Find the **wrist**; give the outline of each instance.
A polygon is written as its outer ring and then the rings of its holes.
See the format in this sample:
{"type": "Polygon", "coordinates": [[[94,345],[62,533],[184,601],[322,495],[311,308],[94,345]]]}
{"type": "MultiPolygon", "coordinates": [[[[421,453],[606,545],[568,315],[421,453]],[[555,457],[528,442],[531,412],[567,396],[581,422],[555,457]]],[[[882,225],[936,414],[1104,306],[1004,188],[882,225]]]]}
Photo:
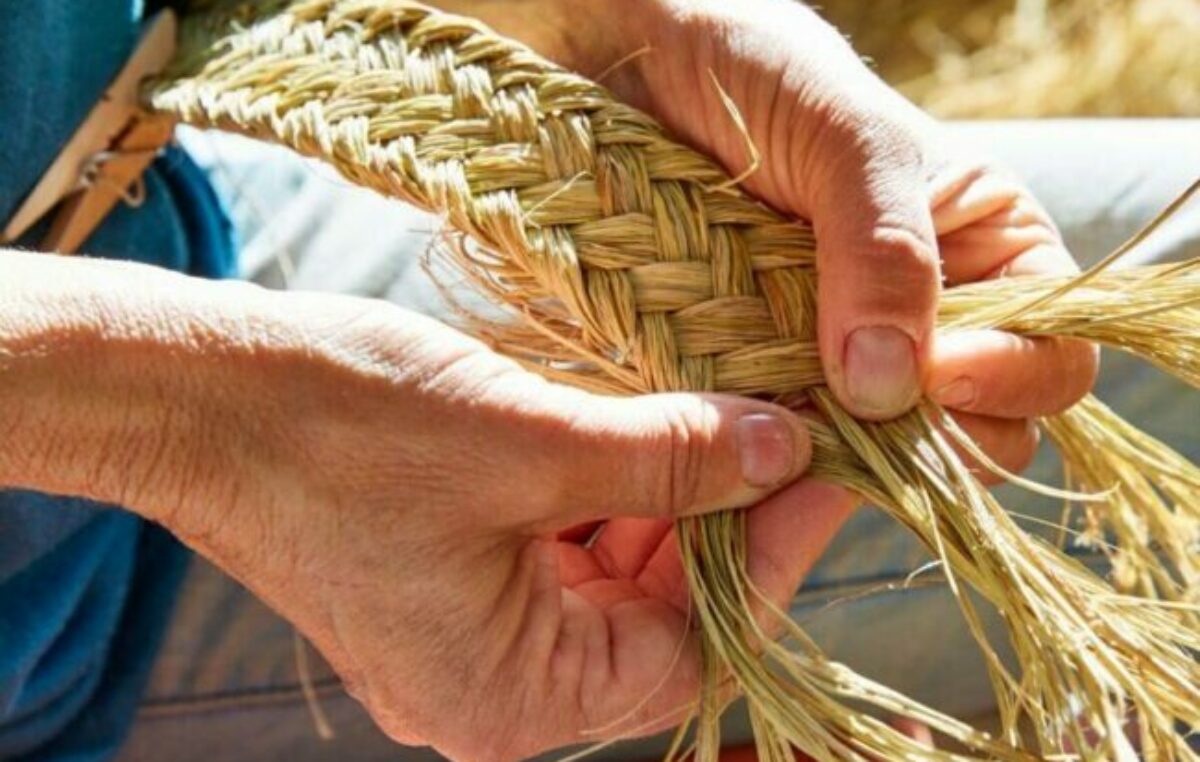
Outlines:
{"type": "Polygon", "coordinates": [[[237,420],[253,407],[239,403],[244,388],[235,377],[237,364],[222,359],[237,354],[244,323],[232,300],[214,297],[235,284],[213,284],[144,266],[24,254],[0,253],[0,450],[0,485],[78,496],[122,505],[150,519],[167,521],[181,510],[185,494],[202,500],[213,497],[219,463],[236,457],[230,434],[242,428],[237,420]]]}

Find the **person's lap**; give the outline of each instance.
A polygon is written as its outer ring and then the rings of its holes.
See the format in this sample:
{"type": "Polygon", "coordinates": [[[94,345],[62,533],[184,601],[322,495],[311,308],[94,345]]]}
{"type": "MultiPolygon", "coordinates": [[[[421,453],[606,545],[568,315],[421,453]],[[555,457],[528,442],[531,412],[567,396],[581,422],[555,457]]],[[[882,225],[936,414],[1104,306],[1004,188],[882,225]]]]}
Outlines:
{"type": "MultiPolygon", "coordinates": [[[[312,760],[435,759],[433,752],[398,748],[376,730],[363,710],[341,690],[335,675],[310,649],[300,654],[292,628],[230,579],[198,558],[193,562],[139,716],[120,760],[312,760]],[[325,717],[335,737],[321,740],[313,707],[325,717]]],[[[271,286],[346,291],[388,298],[417,309],[437,312],[439,300],[417,262],[438,221],[346,185],[327,174],[234,139],[192,135],[186,141],[224,189],[245,244],[243,264],[247,276],[271,286]]],[[[944,586],[904,586],[905,578],[929,558],[901,527],[876,510],[864,509],[857,514],[817,565],[792,605],[792,613],[836,659],[960,717],[986,716],[993,708],[990,685],[954,602],[944,586]]],[[[954,128],[1020,174],[1057,219],[1069,247],[1085,266],[1109,252],[1175,196],[1200,172],[1196,121],[1053,121],[961,124],[954,128]]],[[[1195,416],[1181,415],[1183,386],[1126,358],[1106,355],[1098,394],[1138,424],[1196,460],[1200,455],[1195,416]]],[[[1200,254],[1200,211],[1194,207],[1141,251],[1141,261],[1162,261],[1200,254]]],[[[1057,521],[1061,507],[1012,488],[1003,488],[1002,503],[1021,512],[1057,521]]],[[[662,745],[645,741],[621,744],[598,755],[602,759],[652,758],[662,745]]],[[[1034,479],[1053,484],[1061,480],[1051,452],[1045,447],[1029,473],[1034,479]]],[[[730,737],[748,737],[745,720],[732,717],[730,737]]],[[[997,643],[1005,642],[997,621],[992,623],[997,643]]]]}

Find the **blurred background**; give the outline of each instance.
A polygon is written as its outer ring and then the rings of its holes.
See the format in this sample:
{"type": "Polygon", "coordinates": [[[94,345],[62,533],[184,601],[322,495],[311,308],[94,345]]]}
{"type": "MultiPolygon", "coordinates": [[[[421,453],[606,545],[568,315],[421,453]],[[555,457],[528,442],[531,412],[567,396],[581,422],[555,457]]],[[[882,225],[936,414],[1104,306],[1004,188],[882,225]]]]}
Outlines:
{"type": "Polygon", "coordinates": [[[845,33],[885,80],[935,115],[950,118],[1077,116],[1200,116],[1200,0],[827,0],[813,4],[827,19],[845,33]]]}

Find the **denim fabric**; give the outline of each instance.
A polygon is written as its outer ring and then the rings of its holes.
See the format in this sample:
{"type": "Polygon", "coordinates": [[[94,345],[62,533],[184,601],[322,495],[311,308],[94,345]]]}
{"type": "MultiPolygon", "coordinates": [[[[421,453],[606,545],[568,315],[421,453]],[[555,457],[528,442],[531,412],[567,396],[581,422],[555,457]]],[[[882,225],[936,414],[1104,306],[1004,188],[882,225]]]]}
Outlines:
{"type": "MultiPolygon", "coordinates": [[[[291,762],[438,759],[431,751],[394,747],[340,688],[335,676],[312,655],[314,688],[337,736],[320,741],[299,686],[292,629],[251,595],[209,565],[198,561],[192,566],[132,734],[120,758],[123,762],[287,759],[291,762]]],[[[314,289],[329,288],[390,299],[434,313],[438,300],[416,261],[439,223],[434,219],[350,186],[314,164],[300,162],[283,152],[227,137],[190,135],[186,144],[231,200],[231,212],[245,240],[243,259],[246,274],[272,286],[314,289]]],[[[995,711],[986,675],[954,601],[943,586],[902,589],[897,584],[929,557],[898,525],[876,510],[862,509],[819,561],[792,605],[792,613],[835,658],[947,711],[978,720],[995,711]]],[[[955,135],[976,143],[1022,175],[1052,212],[1077,259],[1087,264],[1106,254],[1187,186],[1200,169],[1200,121],[1062,121],[954,124],[955,135]]],[[[1182,386],[1153,369],[1112,355],[1106,356],[1100,394],[1122,412],[1193,459],[1200,459],[1200,414],[1182,386]]],[[[1193,205],[1142,250],[1145,260],[1164,261],[1200,254],[1200,205],[1193,205]]],[[[1059,505],[1007,487],[1001,499],[1012,510],[1058,520],[1059,505]]],[[[596,755],[594,759],[653,759],[664,746],[654,740],[628,743],[596,755]]],[[[1050,452],[1043,452],[1030,474],[1051,485],[1060,480],[1050,452]]],[[[745,717],[733,713],[727,724],[730,738],[749,737],[745,717]]],[[[1004,641],[994,617],[988,629],[1004,641]]]]}
{"type": "MultiPolygon", "coordinates": [[[[164,532],[125,512],[85,501],[18,491],[0,491],[0,758],[96,760],[112,755],[132,719],[186,563],[186,551],[164,532]]],[[[5,22],[0,27],[0,113],[6,136],[0,143],[0,220],[8,219],[73,132],[128,56],[137,37],[140,4],[131,0],[33,0],[5,4],[5,22]]],[[[145,175],[146,199],[138,210],[119,206],[83,247],[92,255],[137,260],[208,276],[226,275],[232,268],[231,231],[200,169],[174,148],[145,175]]],[[[22,244],[34,249],[40,230],[34,230],[22,244]]]]}

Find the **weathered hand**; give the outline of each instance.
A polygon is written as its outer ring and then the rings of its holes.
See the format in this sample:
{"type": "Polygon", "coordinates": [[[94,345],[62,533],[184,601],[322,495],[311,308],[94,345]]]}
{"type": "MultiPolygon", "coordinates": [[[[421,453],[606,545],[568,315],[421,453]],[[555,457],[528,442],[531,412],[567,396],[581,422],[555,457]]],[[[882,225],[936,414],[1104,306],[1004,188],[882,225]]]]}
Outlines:
{"type": "Polygon", "coordinates": [[[819,343],[830,387],[847,408],[863,418],[891,418],[907,410],[923,391],[953,410],[962,425],[1002,467],[1019,471],[1032,457],[1038,437],[1031,419],[1063,410],[1083,396],[1094,383],[1098,356],[1094,346],[1058,339],[1025,339],[994,331],[934,336],[934,321],[940,287],[1015,274],[1073,272],[1076,268],[1049,216],[1021,184],[969,146],[954,145],[940,126],[875,77],[833,28],[795,0],[622,0],[601,4],[564,0],[438,0],[437,4],[458,12],[473,13],[567,65],[593,77],[607,71],[604,81],[618,95],[655,116],[675,134],[723,162],[733,176],[750,167],[749,139],[764,159],[743,185],[778,210],[813,221],[819,239],[819,343]],[[733,100],[745,123],[745,133],[732,118],[716,84],[733,100]]]}
{"type": "Polygon", "coordinates": [[[715,78],[737,105],[764,164],[746,180],[747,189],[781,210],[813,221],[818,236],[819,342],[829,383],[845,407],[865,418],[889,418],[906,410],[923,390],[954,411],[963,426],[1001,466],[1020,471],[1032,457],[1037,440],[1032,418],[1062,411],[1084,395],[1094,382],[1099,354],[1092,345],[1054,339],[1026,339],[990,330],[934,337],[933,327],[940,287],[1017,274],[1074,272],[1076,267],[1047,213],[1020,183],[969,147],[953,145],[940,126],[874,77],[836,31],[803,6],[790,0],[755,0],[734,5],[706,0],[661,0],[645,17],[643,35],[631,30],[627,45],[649,42],[652,51],[613,73],[612,86],[692,143],[716,155],[736,174],[747,166],[746,136],[737,128],[711,79],[715,78]]]}
{"type": "Polygon", "coordinates": [[[384,303],[335,296],[271,293],[243,284],[202,282],[144,267],[0,253],[0,418],[9,434],[0,457],[0,483],[114,501],[156,520],[239,579],[300,628],[327,657],[385,731],[403,742],[431,744],[455,759],[513,759],[553,747],[666,727],[696,698],[698,658],[671,521],[676,517],[730,506],[747,506],[751,575],[776,602],[784,603],[848,507],[832,488],[808,481],[786,488],[807,466],[809,443],[802,419],[769,403],[719,396],[667,395],[630,399],[602,398],[545,382],[448,327],[384,303]],[[557,539],[561,529],[612,518],[589,547],[557,539]]]}
{"type": "MultiPolygon", "coordinates": [[[[291,324],[305,326],[294,348],[316,347],[284,365],[266,408],[287,412],[274,423],[271,478],[238,487],[239,500],[182,535],[235,573],[304,630],[327,656],[384,729],[402,742],[429,743],[457,759],[503,759],[526,756],[549,747],[669,724],[695,695],[698,661],[686,611],[686,594],[676,545],[668,535],[672,518],[705,510],[752,504],[801,473],[808,457],[808,442],[800,419],[771,406],[740,399],[667,396],[622,400],[600,398],[547,383],[439,324],[384,305],[294,296],[286,302],[291,324]],[[221,530],[238,511],[260,516],[264,534],[257,549],[221,530]],[[556,533],[574,524],[614,517],[591,547],[556,541],[556,533]]],[[[790,596],[823,533],[820,516],[798,509],[824,489],[807,483],[753,507],[748,517],[756,578],[780,602],[790,596]]]]}

